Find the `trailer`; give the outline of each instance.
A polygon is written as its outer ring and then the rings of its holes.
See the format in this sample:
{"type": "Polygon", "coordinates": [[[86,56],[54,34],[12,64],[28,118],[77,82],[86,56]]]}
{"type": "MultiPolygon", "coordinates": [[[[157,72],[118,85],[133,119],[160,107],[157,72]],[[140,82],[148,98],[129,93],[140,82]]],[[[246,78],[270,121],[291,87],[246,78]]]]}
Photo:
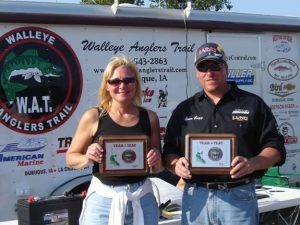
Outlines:
{"type": "Polygon", "coordinates": [[[262,97],[272,110],[277,120],[280,132],[284,135],[287,152],[286,164],[279,168],[280,173],[288,177],[290,183],[298,184],[300,171],[300,145],[297,138],[300,133],[299,112],[300,19],[296,17],[290,17],[192,10],[190,4],[183,10],[121,6],[116,3],[110,6],[98,5],[67,4],[0,1],[0,160],[1,192],[0,221],[16,219],[16,201],[33,195],[41,197],[80,191],[86,189],[91,177],[91,166],[78,170],[70,169],[65,162],[65,153],[69,146],[79,120],[83,112],[97,103],[98,90],[105,67],[111,57],[120,54],[128,55],[137,65],[142,77],[143,93],[142,103],[144,107],[154,110],[159,115],[161,140],[163,140],[166,126],[172,112],[178,103],[194,94],[199,88],[193,65],[195,51],[201,44],[211,41],[221,43],[227,54],[229,69],[228,80],[235,81],[241,88],[252,92],[262,97]]]}

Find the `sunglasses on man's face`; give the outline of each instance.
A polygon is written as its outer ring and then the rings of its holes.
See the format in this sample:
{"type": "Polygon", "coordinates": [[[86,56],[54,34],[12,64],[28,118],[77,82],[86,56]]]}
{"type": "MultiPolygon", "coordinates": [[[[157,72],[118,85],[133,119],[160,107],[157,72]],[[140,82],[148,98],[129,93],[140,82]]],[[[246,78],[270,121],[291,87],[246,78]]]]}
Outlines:
{"type": "Polygon", "coordinates": [[[134,77],[129,77],[122,79],[123,80],[117,78],[115,79],[110,80],[106,81],[111,85],[114,86],[118,86],[122,83],[126,84],[124,85],[135,83],[135,79],[136,80],[134,77]]]}
{"type": "Polygon", "coordinates": [[[200,72],[207,72],[209,68],[212,71],[219,71],[225,66],[221,63],[215,63],[209,64],[199,63],[197,66],[197,70],[200,72]]]}

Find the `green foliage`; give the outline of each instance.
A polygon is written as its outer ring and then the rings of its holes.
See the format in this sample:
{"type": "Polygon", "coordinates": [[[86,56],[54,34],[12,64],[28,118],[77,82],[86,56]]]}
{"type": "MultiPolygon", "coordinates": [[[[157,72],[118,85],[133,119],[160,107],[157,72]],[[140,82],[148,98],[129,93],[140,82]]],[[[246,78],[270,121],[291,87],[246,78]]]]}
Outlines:
{"type": "MultiPolygon", "coordinates": [[[[114,0],[81,0],[81,4],[85,4],[102,5],[112,5],[114,2],[114,0]]],[[[125,3],[134,4],[140,6],[144,5],[144,0],[118,0],[119,5],[120,4],[125,3]]]]}
{"type": "MultiPolygon", "coordinates": [[[[226,9],[230,10],[233,6],[231,4],[230,0],[192,0],[191,3],[192,3],[192,7],[193,9],[204,10],[215,11],[219,11],[226,8],[226,9]]],[[[172,8],[178,9],[182,9],[186,8],[187,4],[187,0],[150,0],[150,7],[172,8]]]]}
{"type": "MultiPolygon", "coordinates": [[[[219,11],[223,9],[227,9],[229,10],[233,7],[231,4],[230,0],[191,0],[193,9],[204,10],[215,11],[219,11]]],[[[182,9],[186,8],[187,4],[187,0],[149,0],[150,4],[150,7],[171,8],[178,9],[182,9]]],[[[104,5],[112,5],[114,2],[114,0],[81,0],[82,5],[83,4],[92,4],[97,5],[95,4],[104,5]]],[[[134,4],[139,6],[143,6],[144,4],[144,0],[118,0],[119,4],[125,3],[134,4]]]]}

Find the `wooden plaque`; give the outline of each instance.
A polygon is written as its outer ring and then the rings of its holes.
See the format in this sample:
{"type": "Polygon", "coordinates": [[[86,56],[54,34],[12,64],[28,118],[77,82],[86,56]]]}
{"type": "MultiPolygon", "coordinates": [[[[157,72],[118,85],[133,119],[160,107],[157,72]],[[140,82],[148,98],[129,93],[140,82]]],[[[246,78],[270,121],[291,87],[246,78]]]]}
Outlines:
{"type": "Polygon", "coordinates": [[[186,157],[190,163],[190,169],[193,174],[229,174],[231,167],[231,162],[236,155],[237,147],[236,138],[236,134],[187,134],[185,137],[185,151],[186,157]]]}
{"type": "Polygon", "coordinates": [[[101,176],[124,176],[147,175],[149,172],[149,167],[146,160],[146,156],[149,150],[149,137],[145,135],[114,135],[110,136],[100,136],[99,141],[100,145],[104,148],[105,152],[103,161],[99,166],[101,176]]]}

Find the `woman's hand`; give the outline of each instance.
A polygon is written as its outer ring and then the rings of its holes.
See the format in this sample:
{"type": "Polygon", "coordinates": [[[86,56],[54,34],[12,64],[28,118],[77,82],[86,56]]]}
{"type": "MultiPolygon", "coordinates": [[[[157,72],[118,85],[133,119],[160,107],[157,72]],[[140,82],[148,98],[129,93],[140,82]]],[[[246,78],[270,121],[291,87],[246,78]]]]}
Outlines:
{"type": "Polygon", "coordinates": [[[149,151],[147,155],[147,160],[148,166],[152,168],[154,173],[156,173],[160,172],[163,168],[162,163],[162,159],[160,151],[158,149],[154,148],[149,151]]]}
{"type": "Polygon", "coordinates": [[[95,162],[102,163],[104,155],[104,150],[98,143],[94,143],[90,145],[89,144],[88,150],[87,148],[86,154],[85,154],[89,162],[95,162]]]}

